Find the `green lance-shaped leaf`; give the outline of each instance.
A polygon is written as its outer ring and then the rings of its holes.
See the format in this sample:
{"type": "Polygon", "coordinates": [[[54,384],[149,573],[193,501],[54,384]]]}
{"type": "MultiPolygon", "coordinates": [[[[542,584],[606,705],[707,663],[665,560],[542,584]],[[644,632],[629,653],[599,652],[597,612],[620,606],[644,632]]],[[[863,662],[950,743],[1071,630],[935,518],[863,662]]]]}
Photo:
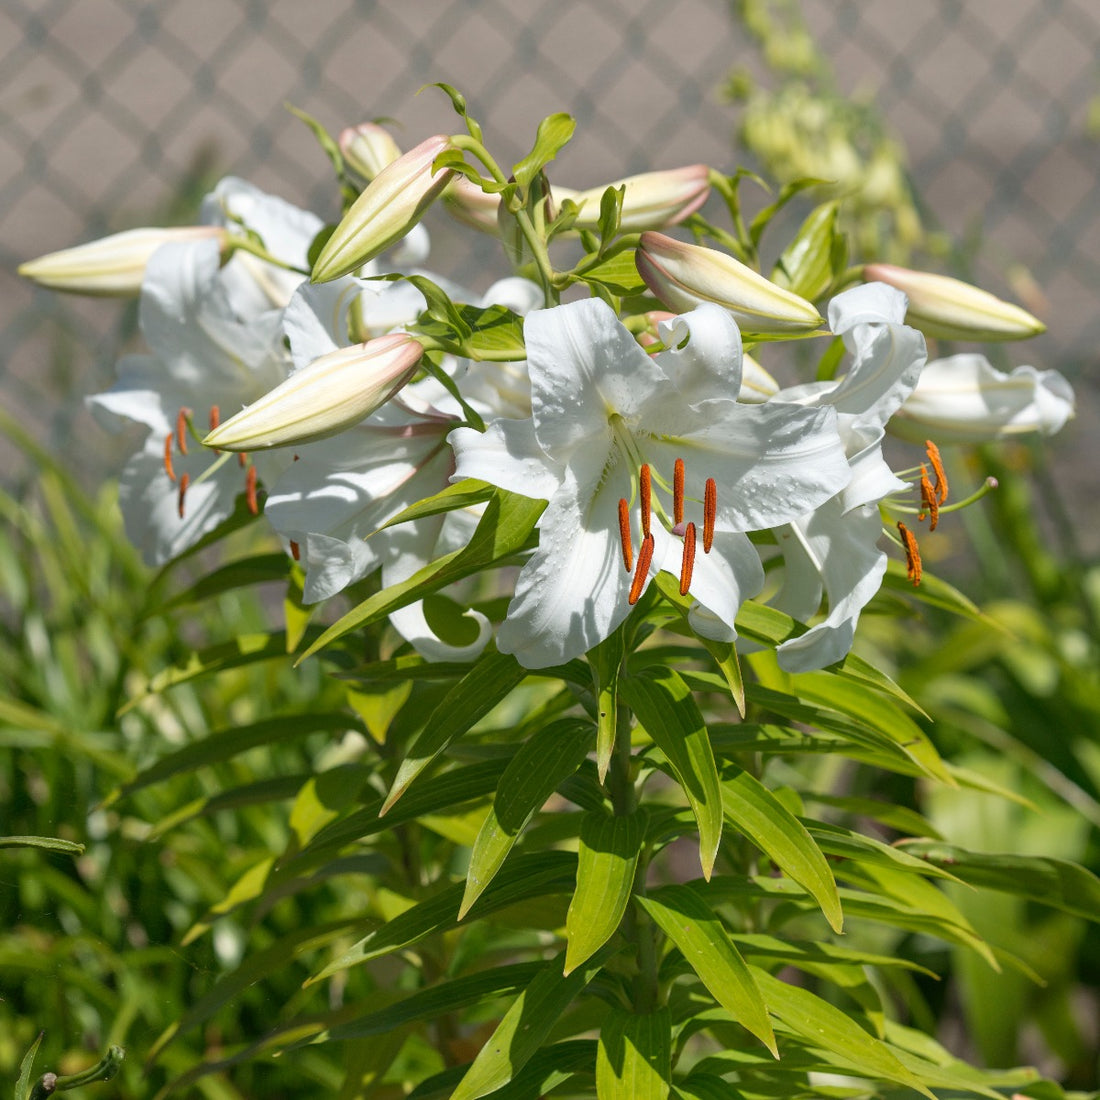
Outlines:
{"type": "Polygon", "coordinates": [[[647,816],[643,808],[628,815],[613,816],[599,810],[585,814],[581,822],[576,891],[569,907],[566,920],[567,949],[564,972],[569,973],[584,962],[609,940],[619,926],[631,894],[637,865],[645,837],[647,816]]]}
{"type": "Polygon", "coordinates": [[[492,808],[482,825],[472,851],[464,895],[458,915],[461,920],[499,870],[523,829],[561,783],[578,769],[591,747],[592,729],[590,722],[571,718],[553,722],[535,733],[522,745],[501,776],[492,808]]]}
{"type": "Polygon", "coordinates": [[[759,986],[721,921],[699,894],[688,886],[669,885],[648,896],[638,896],[637,901],[676,946],[716,1001],[777,1057],[778,1053],[766,1003],[759,986]]]}
{"type": "Polygon", "coordinates": [[[919,1078],[904,1065],[887,1045],[864,1030],[847,1014],[805,989],[791,985],[756,967],[751,967],[752,973],[766,996],[772,1013],[793,1032],[812,1045],[841,1056],[868,1076],[878,1077],[914,1089],[935,1100],[919,1078]]]}
{"type": "Polygon", "coordinates": [[[825,293],[836,277],[843,271],[847,256],[846,240],[838,225],[839,201],[833,201],[821,205],[814,209],[802,224],[794,238],[780,256],[770,278],[777,284],[812,302],[825,293]]]}
{"type": "Polygon", "coordinates": [[[526,676],[526,670],[510,655],[500,653],[491,644],[482,654],[468,673],[448,692],[408,750],[381,810],[383,816],[408,788],[415,778],[456,738],[463,735],[516,687],[526,676]]]}
{"type": "Polygon", "coordinates": [[[636,1015],[615,1006],[601,1028],[596,1063],[596,1089],[598,1100],[667,1100],[671,1081],[671,1017],[667,1007],[650,1014],[636,1015]]]}
{"type": "Polygon", "coordinates": [[[467,545],[430,563],[404,581],[384,589],[358,605],[325,631],[300,657],[298,663],[350,632],[385,617],[393,611],[414,602],[452,582],[487,568],[524,548],[531,540],[538,519],[547,502],[497,490],[489,501],[474,533],[467,545]]]}
{"type": "Polygon", "coordinates": [[[722,783],[723,806],[727,819],[765,852],[784,873],[804,887],[817,901],[832,928],[839,933],[842,929],[843,917],[835,881],[825,857],[807,830],[765,786],[747,772],[730,765],[725,772],[722,783]]]}
{"type": "MultiPolygon", "coordinates": [[[[304,984],[309,985],[342,970],[407,947],[429,935],[454,928],[457,923],[457,914],[464,888],[460,885],[455,885],[410,908],[361,940],[304,984]]],[[[476,915],[480,917],[514,903],[569,891],[575,880],[576,858],[571,852],[545,851],[539,853],[518,855],[505,866],[475,905],[476,915]]]]}
{"type": "Polygon", "coordinates": [[[85,848],[83,844],[63,839],[50,837],[20,835],[22,836],[0,836],[0,849],[9,848],[23,848],[27,847],[78,855],[84,852],[85,848]]]}
{"type": "Polygon", "coordinates": [[[15,1100],[27,1100],[33,1068],[35,1058],[44,1036],[44,1031],[40,1033],[25,1054],[20,1064],[20,1071],[15,1090],[15,1100]]]}
{"type": "Polygon", "coordinates": [[[689,688],[674,670],[667,668],[648,668],[621,681],[622,694],[653,741],[665,755],[692,808],[699,826],[700,858],[704,877],[710,877],[721,837],[723,814],[721,788],[706,725],[689,688]]]}
{"type": "Polygon", "coordinates": [[[550,960],[508,1010],[473,1062],[457,1088],[451,1095],[451,1100],[475,1100],[508,1083],[540,1048],[561,1015],[580,992],[596,975],[613,952],[606,948],[582,968],[566,976],[562,972],[562,954],[550,960]]]}
{"type": "Polygon", "coordinates": [[[239,588],[262,583],[285,580],[290,569],[290,559],[283,552],[250,557],[229,562],[205,575],[198,581],[183,591],[171,597],[161,604],[147,607],[143,613],[143,618],[162,614],[167,611],[201,601],[239,588]]]}
{"type": "Polygon", "coordinates": [[[525,190],[529,187],[536,175],[555,158],[558,153],[571,139],[577,123],[572,116],[564,113],[557,113],[543,119],[539,124],[534,145],[530,153],[514,166],[513,175],[518,185],[525,190]]]}
{"type": "Polygon", "coordinates": [[[1100,879],[1086,868],[1072,862],[1053,858],[973,852],[946,844],[920,840],[905,842],[903,850],[936,867],[942,868],[972,886],[1006,892],[1027,898],[1095,922],[1100,921],[1100,879]]]}

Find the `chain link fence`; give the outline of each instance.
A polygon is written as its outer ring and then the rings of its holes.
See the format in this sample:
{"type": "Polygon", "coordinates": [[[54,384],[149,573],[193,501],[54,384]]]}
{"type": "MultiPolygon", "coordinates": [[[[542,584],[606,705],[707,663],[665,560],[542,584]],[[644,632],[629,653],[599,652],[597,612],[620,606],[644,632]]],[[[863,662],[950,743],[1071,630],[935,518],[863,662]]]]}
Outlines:
{"type": "MultiPolygon", "coordinates": [[[[111,443],[88,424],[79,398],[111,383],[113,361],[134,337],[136,309],[35,291],[13,274],[20,261],[125,227],[189,222],[204,190],[222,174],[235,173],[329,218],[336,213],[326,164],[309,132],[283,106],[292,102],[333,129],[380,115],[400,119],[404,146],[457,124],[446,97],[420,85],[441,79],[460,87],[502,157],[522,156],[542,115],[565,109],[579,117],[578,136],[555,167],[555,178],[570,186],[591,186],[631,172],[703,160],[731,172],[740,160],[734,141],[739,109],[718,93],[733,66],[753,64],[753,43],[722,0],[313,0],[5,0],[0,15],[0,387],[5,405],[51,446],[66,448],[93,472],[112,460],[111,443]]],[[[1078,435],[1097,424],[1087,376],[1100,342],[1100,190],[1096,186],[1100,121],[1100,4],[1095,0],[941,0],[916,5],[909,0],[802,0],[803,13],[844,92],[872,100],[907,150],[914,187],[946,231],[981,242],[974,277],[1008,297],[1004,269],[1017,262],[1033,275],[1050,332],[1013,353],[1070,375],[1083,397],[1078,435]]],[[[436,270],[475,284],[488,282],[487,253],[474,252],[441,217],[431,222],[436,270]]]]}

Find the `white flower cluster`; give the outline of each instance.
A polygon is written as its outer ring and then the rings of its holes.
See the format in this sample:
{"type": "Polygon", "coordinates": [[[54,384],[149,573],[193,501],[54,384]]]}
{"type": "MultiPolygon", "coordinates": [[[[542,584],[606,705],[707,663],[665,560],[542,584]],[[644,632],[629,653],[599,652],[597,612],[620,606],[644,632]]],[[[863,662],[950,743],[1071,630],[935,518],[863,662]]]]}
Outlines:
{"type": "MultiPolygon", "coordinates": [[[[765,589],[765,573],[757,543],[777,545],[785,568],[771,602],[801,621],[812,621],[827,597],[826,617],[778,647],[780,665],[793,672],[821,668],[845,657],[862,610],[878,589],[886,569],[880,504],[910,487],[884,461],[881,441],[892,418],[916,433],[968,440],[1024,430],[1054,431],[1072,414],[1072,392],[1060,376],[1024,368],[1006,377],[976,354],[927,364],[924,335],[906,323],[905,271],[843,291],[828,304],[828,325],[849,354],[838,380],[780,389],[743,352],[739,323],[755,333],[805,332],[823,323],[815,307],[729,257],[652,232],[691,214],[706,197],[706,170],[640,176],[634,206],[628,180],[618,228],[636,230],[637,270],[655,296],[675,309],[639,339],[600,296],[543,309],[546,286],[513,276],[479,297],[422,270],[429,246],[418,218],[443,187],[434,164],[450,141],[435,137],[402,158],[385,150],[375,177],[323,248],[307,279],[322,221],[237,179],[225,179],[204,202],[202,229],[125,243],[126,258],[113,266],[109,248],[46,257],[22,270],[45,284],[75,290],[94,265],[98,293],[140,284],[140,323],[149,352],[122,359],[114,388],[89,400],[104,421],[137,421],[149,434],[122,474],[120,496],[128,533],[152,565],[173,559],[231,514],[240,495],[267,520],[305,570],[305,599],[322,601],[378,569],[385,588],[467,542],[479,516],[471,508],[437,513],[387,527],[388,520],[460,479],[472,478],[548,503],[539,521],[539,543],[520,571],[496,644],[529,668],[550,667],[586,653],[622,624],[652,578],[665,570],[693,602],[689,622],[704,638],[733,640],[739,607],[765,589]],[[447,353],[423,373],[425,296],[415,279],[372,280],[389,273],[426,277],[452,301],[511,310],[523,318],[523,353],[478,363],[447,353]]],[[[467,641],[438,638],[419,603],[392,613],[392,625],[427,659],[469,660],[494,636],[489,619],[470,609],[467,641]]],[[[458,177],[445,197],[490,224],[501,216],[501,201],[458,177]]],[[[934,515],[947,488],[936,457],[937,484],[922,476],[921,507],[934,515]]],[[[569,197],[598,230],[597,192],[569,197]]],[[[920,570],[911,533],[899,524],[911,571],[920,570]]]]}

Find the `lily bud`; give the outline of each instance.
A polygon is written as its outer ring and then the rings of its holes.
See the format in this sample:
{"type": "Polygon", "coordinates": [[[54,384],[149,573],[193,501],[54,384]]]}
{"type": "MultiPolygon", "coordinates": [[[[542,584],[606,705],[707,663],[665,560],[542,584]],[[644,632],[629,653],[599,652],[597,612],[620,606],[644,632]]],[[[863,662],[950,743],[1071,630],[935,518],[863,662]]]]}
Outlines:
{"type": "Polygon", "coordinates": [[[420,144],[383,169],[368,185],[344,217],[322,250],[310,278],[314,283],[331,281],[354,270],[381,253],[406,235],[419,221],[453,176],[453,170],[445,169],[433,173],[432,166],[437,156],[450,146],[450,137],[437,135],[420,144]]]}
{"type": "Polygon", "coordinates": [[[1032,432],[1052,436],[1075,414],[1075,397],[1072,387],[1059,372],[1020,365],[1008,374],[994,369],[985,357],[971,352],[931,361],[924,368],[915,388],[888,423],[891,433],[917,442],[930,436],[942,443],[984,442],[1032,432]]]}
{"type": "Polygon", "coordinates": [[[500,195],[484,192],[479,186],[463,176],[456,174],[442,195],[444,205],[450,215],[463,224],[486,233],[496,235],[499,229],[498,214],[500,203],[500,195]]]}
{"type": "Polygon", "coordinates": [[[818,328],[824,321],[812,304],[800,297],[775,285],[755,271],[726,254],[716,250],[680,242],[659,233],[644,232],[634,258],[639,274],[658,299],[677,312],[688,312],[704,302],[714,302],[729,311],[743,330],[752,333],[784,333],[818,328]]]}
{"type": "Polygon", "coordinates": [[[202,441],[208,447],[233,451],[252,451],[262,448],[299,444],[333,435],[354,425],[379,408],[410,380],[424,351],[420,343],[405,333],[395,333],[329,352],[291,374],[285,381],[218,427],[202,441]]]}
{"type": "Polygon", "coordinates": [[[1043,333],[1047,326],[1025,310],[976,287],[951,277],[911,270],[887,264],[864,265],[863,280],[885,282],[905,292],[909,299],[906,322],[929,336],[947,339],[975,341],[1000,341],[1024,339],[1043,333]]]}
{"type": "Polygon", "coordinates": [[[192,226],[173,228],[140,228],[122,232],[69,249],[51,253],[20,265],[18,272],[21,276],[50,289],[94,296],[117,297],[133,297],[139,294],[148,260],[159,247],[166,243],[213,238],[225,241],[226,229],[216,226],[192,226]]]}
{"type": "Polygon", "coordinates": [[[342,155],[349,166],[368,181],[373,180],[384,169],[401,157],[401,150],[388,130],[376,123],[369,122],[345,129],[339,134],[338,143],[342,155]]]}
{"type": "Polygon", "coordinates": [[[710,192],[709,171],[707,165],[697,164],[676,169],[649,172],[622,179],[610,184],[577,192],[554,188],[553,195],[557,204],[567,197],[583,208],[573,226],[579,230],[597,230],[602,196],[608,186],[617,187],[625,186],[620,227],[623,232],[637,232],[673,225],[683,220],[704,204],[710,192]]]}

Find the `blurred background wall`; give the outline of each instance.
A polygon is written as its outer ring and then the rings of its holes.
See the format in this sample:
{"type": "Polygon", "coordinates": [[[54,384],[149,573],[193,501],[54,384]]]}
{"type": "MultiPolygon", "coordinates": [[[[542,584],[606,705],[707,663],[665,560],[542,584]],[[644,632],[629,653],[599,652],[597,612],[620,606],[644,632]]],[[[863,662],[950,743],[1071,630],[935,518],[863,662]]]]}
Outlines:
{"type": "MultiPolygon", "coordinates": [[[[1096,478],[1072,458],[1096,432],[1100,275],[1100,4],[1095,0],[872,0],[784,0],[739,4],[715,0],[172,0],[5,0],[0,15],[0,391],[7,408],[93,473],[113,464],[112,443],[87,420],[80,398],[111,383],[113,360],[134,335],[135,308],[38,292],[13,274],[20,261],[110,232],[140,225],[189,222],[207,186],[226,173],[238,174],[330,218],[336,213],[326,164],[307,129],[284,109],[288,102],[311,113],[332,130],[370,118],[392,116],[405,147],[458,123],[444,96],[421,85],[443,79],[462,89],[494,149],[509,158],[526,152],[540,116],[565,109],[579,118],[578,135],[554,167],[554,179],[571,186],[591,186],[642,169],[703,160],[726,171],[758,161],[737,146],[752,90],[805,71],[837,94],[853,98],[900,143],[925,224],[960,244],[937,264],[1029,306],[1048,322],[1049,334],[1010,350],[1011,361],[1059,368],[1073,380],[1082,402],[1078,419],[1059,443],[1056,462],[1084,499],[1095,500],[1096,478]],[[800,37],[775,33],[767,43],[749,31],[769,7],[803,19],[824,63],[797,58],[800,37]]],[[[439,215],[431,217],[435,269],[481,286],[499,272],[439,215]]]]}

